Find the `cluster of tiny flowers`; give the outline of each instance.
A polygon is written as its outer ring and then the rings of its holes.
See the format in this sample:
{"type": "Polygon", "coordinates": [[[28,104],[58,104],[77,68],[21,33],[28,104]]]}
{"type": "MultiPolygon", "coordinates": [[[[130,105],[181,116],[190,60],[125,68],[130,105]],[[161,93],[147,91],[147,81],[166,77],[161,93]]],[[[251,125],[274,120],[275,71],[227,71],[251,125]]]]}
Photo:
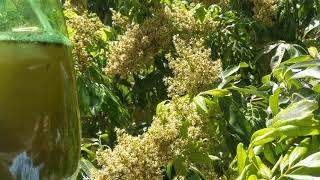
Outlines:
{"type": "Polygon", "coordinates": [[[191,10],[187,9],[182,3],[176,2],[169,7],[165,7],[165,13],[169,22],[171,25],[171,27],[175,29],[174,33],[179,34],[177,33],[183,34],[187,33],[198,34],[204,34],[210,32],[215,26],[216,25],[212,18],[209,18],[211,17],[206,15],[206,16],[202,22],[198,20],[194,17],[195,12],[191,8],[191,10]]]}
{"type": "Polygon", "coordinates": [[[85,12],[86,6],[83,2],[84,1],[72,0],[66,0],[64,4],[63,3],[63,8],[69,10],[71,10],[77,13],[77,14],[81,14],[85,12]]]}
{"type": "Polygon", "coordinates": [[[227,6],[229,2],[228,1],[230,0],[194,0],[194,2],[199,3],[201,3],[205,5],[205,6],[209,6],[215,4],[219,5],[221,8],[222,6],[222,8],[227,6]]]}
{"type": "MultiPolygon", "coordinates": [[[[156,12],[153,16],[148,18],[141,24],[129,26],[127,31],[118,41],[114,43],[109,54],[108,63],[106,69],[107,74],[112,75],[118,75],[125,77],[131,73],[140,71],[140,70],[154,62],[154,56],[158,53],[160,49],[165,50],[172,48],[172,37],[176,34],[197,34],[210,32],[215,26],[215,24],[211,18],[206,17],[202,23],[194,18],[194,12],[183,7],[182,3],[173,3],[170,7],[166,7],[163,11],[156,12]]],[[[115,25],[126,26],[126,20],[118,13],[114,12],[115,25]]]]}
{"type": "Polygon", "coordinates": [[[119,74],[124,78],[132,72],[137,72],[146,66],[152,64],[154,60],[154,57],[158,52],[161,47],[166,47],[170,46],[171,42],[171,36],[170,29],[165,25],[166,21],[162,13],[158,13],[151,17],[147,18],[141,25],[136,24],[129,28],[126,32],[120,39],[120,40],[114,43],[109,54],[108,63],[106,69],[106,73],[111,76],[119,74]]]}
{"type": "Polygon", "coordinates": [[[67,19],[67,23],[70,35],[70,38],[72,42],[73,46],[72,51],[73,57],[75,61],[75,66],[77,70],[81,71],[86,68],[93,58],[89,50],[92,45],[93,44],[97,42],[98,36],[97,32],[103,28],[105,28],[103,24],[97,16],[92,14],[87,14],[89,13],[85,12],[81,15],[75,15],[70,18],[67,19]]]}
{"type": "Polygon", "coordinates": [[[129,23],[129,18],[125,16],[123,16],[120,12],[112,10],[112,24],[113,26],[117,26],[123,28],[124,28],[128,27],[129,23]]]}
{"type": "MultiPolygon", "coordinates": [[[[153,138],[148,136],[149,135],[135,137],[127,134],[121,131],[118,131],[118,143],[114,150],[108,149],[107,150],[98,152],[97,155],[98,162],[102,165],[102,169],[94,173],[92,179],[97,179],[112,180],[116,179],[121,180],[131,180],[156,179],[160,179],[161,176],[160,167],[167,162],[171,155],[160,151],[160,145],[153,141],[153,138]]],[[[172,136],[172,134],[168,134],[168,136],[172,136]]],[[[165,131],[164,133],[169,131],[165,131]]],[[[163,135],[160,137],[164,137],[163,135]]]]}
{"type": "Polygon", "coordinates": [[[277,13],[278,5],[278,0],[253,0],[254,6],[254,10],[253,8],[254,14],[254,18],[257,20],[261,22],[265,25],[269,27],[273,25],[274,21],[273,20],[277,13]]]}
{"type": "Polygon", "coordinates": [[[173,72],[174,76],[169,78],[165,79],[165,81],[168,85],[168,92],[170,96],[189,94],[190,95],[194,95],[202,91],[207,90],[209,85],[219,79],[219,76],[222,70],[222,65],[220,60],[212,61],[210,57],[210,50],[204,47],[203,43],[203,39],[198,39],[192,38],[189,40],[183,40],[178,36],[174,36],[174,43],[177,54],[177,57],[173,57],[169,53],[168,57],[169,61],[169,65],[173,72]]]}
{"type": "Polygon", "coordinates": [[[165,167],[167,163],[173,160],[179,156],[184,156],[187,145],[194,144],[198,144],[198,142],[204,142],[207,135],[200,135],[201,131],[195,133],[196,135],[188,132],[187,136],[181,134],[184,121],[188,121],[189,126],[188,130],[197,125],[200,129],[205,128],[208,121],[206,118],[200,116],[196,111],[193,103],[189,103],[189,99],[185,100],[175,99],[168,105],[168,109],[164,110],[162,118],[158,116],[154,118],[154,120],[151,126],[145,134],[136,137],[129,135],[122,131],[118,131],[118,144],[113,150],[109,149],[97,153],[98,164],[102,165],[102,169],[93,173],[92,179],[97,179],[112,180],[116,179],[121,180],[132,180],[155,179],[162,179],[161,171],[161,167],[165,167]]]}
{"type": "Polygon", "coordinates": [[[175,180],[185,180],[187,179],[183,176],[177,176],[176,175],[175,180]]]}

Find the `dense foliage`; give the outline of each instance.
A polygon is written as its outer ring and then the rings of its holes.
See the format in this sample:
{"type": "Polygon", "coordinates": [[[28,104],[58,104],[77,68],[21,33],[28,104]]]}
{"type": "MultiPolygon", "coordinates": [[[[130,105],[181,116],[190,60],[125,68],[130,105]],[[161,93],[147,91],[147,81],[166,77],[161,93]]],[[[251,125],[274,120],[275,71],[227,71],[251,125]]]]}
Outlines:
{"type": "Polygon", "coordinates": [[[102,1],[98,0],[78,1],[69,0],[64,4],[70,38],[74,44],[73,53],[76,67],[83,136],[81,168],[79,174],[79,179],[122,179],[126,180],[143,179],[311,179],[320,178],[320,112],[319,108],[320,78],[319,42],[320,20],[320,2],[316,0],[207,0],[203,1],[179,0],[132,0],[102,1]]]}

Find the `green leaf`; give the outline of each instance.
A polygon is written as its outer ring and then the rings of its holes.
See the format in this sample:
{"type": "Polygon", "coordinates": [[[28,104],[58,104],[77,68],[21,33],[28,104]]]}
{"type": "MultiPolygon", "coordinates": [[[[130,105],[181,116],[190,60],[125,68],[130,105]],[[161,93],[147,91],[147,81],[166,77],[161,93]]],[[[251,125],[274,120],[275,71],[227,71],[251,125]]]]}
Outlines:
{"type": "Polygon", "coordinates": [[[286,125],[291,125],[304,124],[303,120],[312,118],[313,116],[313,112],[318,109],[318,102],[313,100],[302,100],[300,101],[292,104],[285,109],[283,110],[274,117],[272,126],[274,127],[278,127],[286,125]]]}
{"type": "Polygon", "coordinates": [[[222,72],[222,79],[224,80],[228,77],[239,71],[240,68],[250,67],[249,66],[247,63],[243,62],[242,62],[237,66],[233,66],[235,67],[228,68],[222,72]]]}
{"type": "Polygon", "coordinates": [[[317,85],[313,87],[313,91],[318,92],[316,93],[320,93],[320,84],[317,85]]]}
{"type": "MultiPolygon", "coordinates": [[[[192,165],[190,166],[190,170],[198,176],[196,179],[199,180],[197,179],[201,180],[206,178],[205,177],[200,170],[196,167],[192,165]]],[[[189,179],[192,180],[194,179],[189,179]]]]}
{"type": "Polygon", "coordinates": [[[231,95],[230,91],[229,91],[225,89],[215,89],[207,91],[206,91],[199,94],[201,96],[209,95],[215,97],[222,97],[229,96],[231,95]]]}
{"type": "Polygon", "coordinates": [[[172,171],[173,165],[172,161],[170,161],[167,166],[166,170],[166,174],[169,179],[170,180],[172,179],[172,171]]]}
{"type": "Polygon", "coordinates": [[[271,62],[270,63],[271,69],[273,69],[277,68],[280,64],[284,56],[286,49],[290,48],[289,47],[288,44],[281,43],[277,48],[276,51],[275,55],[271,58],[271,62]]]}
{"type": "Polygon", "coordinates": [[[285,82],[289,90],[293,85],[298,89],[302,88],[303,86],[301,82],[295,79],[290,78],[294,75],[294,74],[292,70],[288,68],[285,68],[281,67],[283,68],[278,68],[273,70],[272,74],[276,77],[279,82],[285,82]]]}
{"type": "Polygon", "coordinates": [[[280,66],[280,67],[285,65],[299,63],[299,62],[303,62],[313,60],[312,56],[308,55],[304,55],[300,56],[297,57],[293,58],[292,58],[281,63],[280,66]]]}
{"type": "Polygon", "coordinates": [[[108,139],[109,138],[109,134],[102,134],[98,136],[100,137],[98,138],[103,139],[108,139]]]}
{"type": "Polygon", "coordinates": [[[271,62],[270,63],[271,69],[275,69],[279,67],[284,56],[286,51],[287,51],[290,57],[293,58],[300,56],[301,54],[299,50],[300,49],[304,50],[303,49],[302,47],[296,44],[288,44],[284,42],[280,42],[282,43],[279,43],[277,48],[276,51],[275,55],[271,58],[271,62]]]}
{"type": "Polygon", "coordinates": [[[270,96],[269,101],[269,106],[271,110],[274,115],[278,114],[279,110],[279,96],[281,91],[280,87],[276,87],[273,93],[274,94],[270,96]]]}
{"type": "Polygon", "coordinates": [[[265,99],[263,100],[267,100],[269,99],[267,94],[266,93],[261,91],[253,90],[246,88],[241,88],[234,86],[227,89],[229,89],[239,91],[241,93],[248,94],[257,95],[255,96],[265,99]]]}
{"type": "Polygon", "coordinates": [[[318,67],[313,67],[315,68],[310,68],[299,72],[295,74],[291,77],[292,79],[307,78],[311,78],[320,79],[320,68],[318,67]]]}
{"type": "Polygon", "coordinates": [[[192,103],[199,113],[204,113],[204,114],[209,116],[214,114],[221,113],[221,110],[219,104],[219,98],[227,96],[230,96],[231,94],[228,90],[220,89],[213,89],[215,90],[206,91],[201,93],[195,97],[193,99],[192,103]]]}
{"type": "Polygon", "coordinates": [[[164,101],[160,103],[159,103],[156,108],[156,113],[157,117],[159,117],[163,122],[165,119],[165,115],[166,113],[165,112],[170,108],[168,107],[170,106],[166,105],[170,103],[170,101],[164,101]]]}
{"type": "Polygon", "coordinates": [[[72,10],[70,9],[66,9],[68,10],[64,10],[64,16],[69,19],[73,18],[78,16],[78,14],[72,10]]]}
{"type": "MultiPolygon", "coordinates": [[[[262,147],[265,145],[257,145],[259,146],[255,146],[253,149],[254,155],[261,155],[259,154],[263,153],[264,148],[262,147]]],[[[251,155],[250,157],[252,157],[251,155]]]]}
{"type": "Polygon", "coordinates": [[[260,51],[256,58],[256,60],[260,59],[262,56],[269,53],[278,46],[282,43],[284,42],[282,41],[283,42],[278,42],[278,43],[265,46],[261,52],[260,51]]]}
{"type": "Polygon", "coordinates": [[[81,147],[81,151],[83,151],[87,153],[91,158],[95,158],[96,156],[95,152],[92,151],[85,147],[81,147]]]}
{"type": "Polygon", "coordinates": [[[310,143],[310,148],[309,152],[313,153],[318,151],[319,149],[319,143],[320,145],[319,137],[317,136],[312,136],[311,145],[310,143]]]}
{"type": "Polygon", "coordinates": [[[289,44],[289,48],[287,49],[288,55],[289,53],[290,58],[293,58],[301,56],[303,54],[299,51],[306,52],[306,50],[301,46],[297,44],[289,44]]]}
{"type": "Polygon", "coordinates": [[[270,143],[266,144],[265,143],[264,150],[264,155],[265,157],[270,163],[275,164],[277,160],[276,159],[275,153],[274,152],[270,143]]]}
{"type": "Polygon", "coordinates": [[[257,170],[254,166],[253,164],[250,164],[246,166],[241,173],[237,179],[238,180],[247,180],[247,178],[251,175],[257,174],[257,170]]]}
{"type": "Polygon", "coordinates": [[[238,169],[238,173],[241,174],[241,173],[245,167],[246,166],[247,156],[246,152],[243,146],[245,146],[241,143],[239,143],[237,147],[237,159],[238,169]]]}
{"type": "Polygon", "coordinates": [[[83,79],[79,78],[77,82],[78,86],[78,94],[80,110],[83,112],[87,112],[90,106],[90,97],[89,92],[88,92],[84,82],[83,79]]]}
{"type": "Polygon", "coordinates": [[[211,155],[208,156],[210,160],[215,161],[221,161],[221,159],[219,157],[211,155]]]}
{"type": "Polygon", "coordinates": [[[305,29],[304,33],[304,37],[310,32],[315,29],[318,28],[319,28],[320,24],[320,16],[317,16],[313,18],[310,23],[305,29]]]}
{"type": "Polygon", "coordinates": [[[227,77],[226,79],[222,79],[224,80],[218,85],[218,89],[221,89],[225,87],[226,85],[231,84],[233,83],[229,83],[233,81],[238,81],[241,77],[241,75],[239,74],[235,74],[237,75],[227,77]]]}
{"type": "Polygon", "coordinates": [[[200,21],[201,22],[203,22],[205,18],[207,13],[206,14],[206,10],[204,6],[200,4],[197,4],[195,7],[195,15],[194,13],[195,19],[196,19],[200,21]]]}
{"type": "Polygon", "coordinates": [[[310,68],[320,66],[320,60],[309,60],[311,61],[299,62],[301,63],[296,63],[293,65],[289,66],[289,70],[293,69],[304,68],[310,68]]]}
{"type": "Polygon", "coordinates": [[[165,4],[170,5],[172,4],[172,0],[161,0],[160,2],[165,4]]]}
{"type": "Polygon", "coordinates": [[[258,180],[257,176],[255,175],[250,175],[247,180],[258,180]]]}
{"type": "Polygon", "coordinates": [[[92,171],[96,171],[97,170],[93,164],[89,161],[83,158],[81,158],[80,163],[80,168],[82,172],[83,170],[83,172],[87,177],[91,177],[91,173],[92,171]]]}
{"type": "Polygon", "coordinates": [[[188,156],[191,162],[196,163],[201,163],[208,164],[212,162],[212,161],[208,154],[206,153],[198,152],[195,152],[188,154],[188,156]]]}
{"type": "Polygon", "coordinates": [[[276,125],[280,127],[289,126],[287,127],[292,126],[301,126],[305,127],[312,126],[317,126],[319,123],[319,121],[313,118],[313,115],[312,117],[304,119],[294,119],[286,121],[281,122],[281,124],[278,124],[276,125]]]}
{"type": "Polygon", "coordinates": [[[281,161],[282,163],[283,157],[282,155],[281,155],[275,164],[272,169],[272,173],[274,174],[280,165],[281,161]]]}
{"type": "Polygon", "coordinates": [[[319,58],[319,53],[316,47],[311,46],[311,47],[308,48],[308,51],[310,55],[314,58],[319,58]]]}
{"type": "Polygon", "coordinates": [[[209,114],[207,113],[209,113],[209,109],[207,107],[206,100],[207,99],[202,96],[197,96],[193,98],[193,102],[194,102],[197,108],[197,110],[203,113],[209,114]]]}
{"type": "Polygon", "coordinates": [[[311,155],[299,162],[295,165],[294,166],[293,168],[301,167],[314,168],[320,168],[320,152],[316,152],[318,153],[315,153],[311,155]]]}
{"type": "Polygon", "coordinates": [[[307,138],[303,140],[299,145],[300,146],[295,147],[292,151],[289,156],[289,167],[293,167],[291,166],[298,161],[300,159],[307,153],[309,144],[310,144],[311,140],[311,138],[307,138]]]}
{"type": "Polygon", "coordinates": [[[108,36],[108,35],[106,31],[108,29],[101,29],[99,30],[95,33],[97,37],[101,38],[99,39],[106,43],[108,43],[108,39],[109,41],[108,36]]]}
{"type": "Polygon", "coordinates": [[[178,160],[175,160],[173,165],[174,167],[174,169],[177,175],[186,176],[187,176],[188,172],[187,167],[184,161],[180,158],[176,159],[178,160]]]}
{"type": "Polygon", "coordinates": [[[289,164],[289,156],[290,155],[286,154],[285,155],[281,161],[280,164],[280,169],[282,175],[284,171],[288,166],[289,164]]]}
{"type": "Polygon", "coordinates": [[[260,145],[267,144],[265,143],[271,142],[277,138],[278,134],[278,132],[273,128],[265,128],[257,131],[252,135],[251,140],[251,145],[255,146],[260,145]]]}
{"type": "Polygon", "coordinates": [[[168,106],[165,106],[171,102],[169,101],[165,100],[167,101],[163,101],[157,105],[156,110],[157,115],[159,115],[165,111],[166,111],[166,110],[168,106]]]}
{"type": "Polygon", "coordinates": [[[267,179],[271,179],[272,175],[272,171],[263,163],[259,156],[254,156],[254,158],[252,160],[256,167],[258,167],[258,174],[261,174],[261,176],[267,179]]]}
{"type": "Polygon", "coordinates": [[[227,105],[229,105],[228,110],[226,108],[224,111],[226,120],[230,123],[229,124],[236,133],[241,136],[243,141],[241,142],[247,142],[250,140],[246,138],[249,137],[250,137],[250,133],[252,129],[250,122],[246,119],[243,113],[239,110],[239,106],[233,102],[230,102],[232,103],[227,105]]]}
{"type": "Polygon", "coordinates": [[[262,81],[263,84],[269,83],[271,80],[271,75],[269,74],[264,76],[263,76],[261,81],[262,81]]]}
{"type": "Polygon", "coordinates": [[[319,135],[320,133],[320,126],[301,126],[288,125],[280,127],[277,129],[280,134],[290,137],[305,136],[315,135],[319,135]]]}
{"type": "Polygon", "coordinates": [[[284,176],[295,180],[316,180],[320,179],[320,168],[313,168],[301,167],[284,176]]]}

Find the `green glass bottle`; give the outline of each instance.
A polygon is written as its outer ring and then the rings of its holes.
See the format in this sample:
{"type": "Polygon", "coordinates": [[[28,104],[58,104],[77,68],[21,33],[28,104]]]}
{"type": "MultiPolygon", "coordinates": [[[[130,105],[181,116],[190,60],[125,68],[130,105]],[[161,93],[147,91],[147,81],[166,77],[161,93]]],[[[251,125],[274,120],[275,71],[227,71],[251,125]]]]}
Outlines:
{"type": "Polygon", "coordinates": [[[70,43],[68,39],[60,0],[0,0],[0,179],[51,180],[69,179],[74,176],[78,168],[80,153],[80,131],[79,114],[75,81],[75,76],[70,48],[70,43]]]}

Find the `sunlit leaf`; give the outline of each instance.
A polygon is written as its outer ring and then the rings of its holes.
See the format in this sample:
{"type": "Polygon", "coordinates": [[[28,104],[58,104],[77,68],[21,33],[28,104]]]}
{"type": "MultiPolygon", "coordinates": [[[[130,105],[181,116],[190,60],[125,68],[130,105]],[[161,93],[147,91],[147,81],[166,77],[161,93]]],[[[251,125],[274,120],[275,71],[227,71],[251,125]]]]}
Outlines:
{"type": "Polygon", "coordinates": [[[261,174],[261,176],[267,179],[271,179],[272,175],[272,171],[263,163],[259,156],[255,156],[252,160],[253,162],[256,166],[257,168],[258,166],[258,174],[261,174]]]}
{"type": "Polygon", "coordinates": [[[237,157],[238,169],[238,173],[241,174],[241,173],[245,167],[246,165],[247,155],[242,143],[239,143],[237,147],[237,157]]]}
{"type": "Polygon", "coordinates": [[[301,101],[294,103],[289,106],[285,109],[283,110],[279,113],[273,118],[273,122],[272,126],[275,127],[279,127],[285,125],[294,125],[297,123],[305,123],[303,122],[299,122],[306,119],[310,119],[313,115],[313,112],[318,109],[318,103],[317,101],[309,100],[301,100],[301,101]]]}
{"type": "Polygon", "coordinates": [[[314,85],[313,89],[315,92],[320,93],[320,84],[319,84],[315,86],[314,85]]]}
{"type": "Polygon", "coordinates": [[[238,180],[247,180],[247,179],[250,175],[254,175],[257,174],[257,170],[254,166],[253,164],[250,164],[246,166],[241,173],[237,179],[238,180]]]}
{"type": "Polygon", "coordinates": [[[320,79],[320,67],[316,67],[308,69],[302,71],[295,74],[291,77],[292,79],[307,78],[311,78],[320,79]]]}
{"type": "Polygon", "coordinates": [[[270,96],[269,101],[269,106],[271,110],[274,115],[278,113],[279,111],[279,96],[281,91],[280,87],[276,87],[276,88],[273,93],[274,94],[270,96]]]}
{"type": "Polygon", "coordinates": [[[278,133],[276,129],[272,128],[265,128],[257,131],[252,135],[251,140],[251,144],[256,146],[259,145],[265,144],[274,140],[278,137],[278,133]]]}
{"type": "Polygon", "coordinates": [[[309,55],[304,55],[300,56],[297,57],[293,58],[292,58],[281,63],[280,66],[282,66],[296,63],[308,61],[313,60],[313,58],[309,55]]]}
{"type": "Polygon", "coordinates": [[[311,46],[313,47],[309,47],[308,50],[309,54],[314,58],[316,58],[317,57],[319,53],[317,49],[318,48],[311,46]]]}
{"type": "Polygon", "coordinates": [[[285,175],[285,177],[287,177],[291,179],[298,180],[318,180],[320,176],[320,168],[308,168],[303,167],[299,168],[289,174],[285,175]]]}
{"type": "Polygon", "coordinates": [[[193,100],[193,101],[196,105],[198,110],[200,111],[208,114],[209,112],[209,110],[206,103],[206,99],[202,96],[196,96],[193,100]]]}
{"type": "Polygon", "coordinates": [[[311,155],[299,162],[295,165],[294,166],[293,168],[300,167],[317,168],[319,168],[320,171],[320,152],[316,152],[318,153],[315,153],[311,155]]]}
{"type": "Polygon", "coordinates": [[[320,24],[320,16],[317,16],[313,18],[310,23],[305,29],[304,33],[304,37],[310,32],[315,29],[318,28],[319,28],[320,24]]]}
{"type": "Polygon", "coordinates": [[[319,135],[320,133],[320,126],[301,126],[288,125],[280,127],[276,130],[278,130],[278,132],[286,136],[292,137],[301,136],[319,135]]]}
{"type": "Polygon", "coordinates": [[[301,142],[298,146],[293,149],[289,156],[289,165],[290,167],[295,163],[307,153],[309,144],[311,140],[310,138],[307,138],[301,142]]]}
{"type": "Polygon", "coordinates": [[[279,167],[280,165],[280,169],[281,173],[284,173],[285,169],[288,167],[289,163],[289,156],[290,155],[286,154],[285,155],[281,161],[279,167]]]}

